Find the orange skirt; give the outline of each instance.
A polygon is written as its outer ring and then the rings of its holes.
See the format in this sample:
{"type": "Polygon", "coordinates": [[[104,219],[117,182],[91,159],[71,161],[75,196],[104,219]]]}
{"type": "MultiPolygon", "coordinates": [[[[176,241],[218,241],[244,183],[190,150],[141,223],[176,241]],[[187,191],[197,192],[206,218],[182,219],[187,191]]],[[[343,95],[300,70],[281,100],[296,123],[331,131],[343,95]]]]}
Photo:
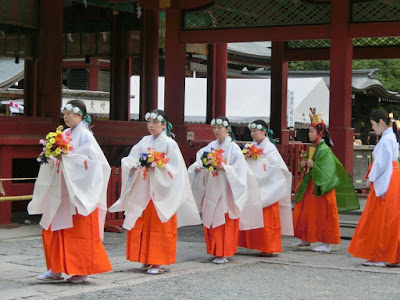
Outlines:
{"type": "Polygon", "coordinates": [[[164,223],[162,223],[158,216],[156,209],[151,199],[149,203],[142,215],[136,222],[135,227],[128,231],[127,234],[126,259],[131,261],[140,262],[144,264],[159,265],[167,265],[175,263],[176,257],[177,229],[177,218],[176,213],[171,219],[164,223]]]}
{"type": "Polygon", "coordinates": [[[279,210],[279,202],[263,209],[264,223],[264,228],[262,228],[244,231],[239,231],[239,239],[238,246],[241,247],[258,250],[262,252],[270,253],[282,251],[281,240],[281,230],[279,210]]]}
{"type": "Polygon", "coordinates": [[[238,242],[239,223],[239,219],[230,219],[228,214],[225,214],[225,224],[222,225],[215,228],[211,228],[209,229],[204,226],[204,232],[207,250],[207,253],[219,257],[227,257],[232,256],[236,253],[238,242]]]}
{"type": "Polygon", "coordinates": [[[335,189],[322,196],[317,197],[312,194],[314,187],[314,183],[311,178],[310,182],[301,202],[296,203],[293,213],[294,236],[300,239],[311,243],[316,242],[320,242],[332,244],[340,244],[340,233],[339,220],[337,208],[335,189]]]}
{"type": "Polygon", "coordinates": [[[387,191],[383,198],[376,196],[373,183],[368,196],[366,205],[361,216],[358,224],[348,249],[349,253],[356,257],[367,259],[373,261],[378,261],[396,263],[400,263],[400,206],[400,176],[398,170],[398,163],[396,160],[393,164],[393,172],[389,186],[387,191]]]}
{"type": "Polygon", "coordinates": [[[79,214],[73,215],[73,227],[68,229],[63,229],[51,232],[51,228],[42,231],[43,244],[47,268],[56,273],[61,272],[68,274],[81,275],[88,275],[106,272],[112,270],[112,268],[100,237],[98,218],[98,209],[86,217],[79,214]]]}

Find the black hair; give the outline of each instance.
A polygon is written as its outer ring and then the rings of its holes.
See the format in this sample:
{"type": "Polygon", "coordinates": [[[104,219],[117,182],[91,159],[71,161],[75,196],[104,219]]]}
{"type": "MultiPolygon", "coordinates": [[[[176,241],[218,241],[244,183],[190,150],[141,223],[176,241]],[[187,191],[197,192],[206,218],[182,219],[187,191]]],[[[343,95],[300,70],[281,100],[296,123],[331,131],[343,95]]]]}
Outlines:
{"type": "Polygon", "coordinates": [[[82,117],[83,117],[87,115],[87,111],[85,103],[81,100],[71,100],[66,103],[69,104],[75,107],[77,107],[81,110],[83,114],[82,117]]]}
{"type": "Polygon", "coordinates": [[[151,111],[150,114],[153,113],[160,115],[165,119],[165,123],[168,123],[168,118],[167,113],[163,110],[159,109],[155,109],[151,111]]]}
{"type": "Polygon", "coordinates": [[[334,144],[327,129],[325,124],[321,122],[316,125],[316,129],[319,134],[323,132],[323,138],[326,143],[329,147],[332,147],[334,144]]]}
{"type": "Polygon", "coordinates": [[[394,134],[395,134],[397,142],[400,142],[400,140],[399,135],[397,130],[397,126],[396,122],[392,121],[389,116],[389,115],[386,111],[382,109],[378,109],[372,113],[370,119],[376,122],[377,124],[381,120],[388,126],[390,126],[390,123],[392,123],[392,129],[394,134]]]}

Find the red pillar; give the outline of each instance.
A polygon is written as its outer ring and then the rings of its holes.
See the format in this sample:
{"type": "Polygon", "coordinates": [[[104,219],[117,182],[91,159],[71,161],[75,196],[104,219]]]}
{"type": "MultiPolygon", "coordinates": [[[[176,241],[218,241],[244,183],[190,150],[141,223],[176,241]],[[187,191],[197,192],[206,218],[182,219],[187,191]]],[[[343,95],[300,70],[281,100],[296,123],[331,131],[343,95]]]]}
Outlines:
{"type": "Polygon", "coordinates": [[[44,0],[40,0],[40,28],[38,45],[39,49],[38,87],[38,95],[37,99],[39,106],[39,115],[44,117],[59,118],[61,105],[62,93],[62,60],[63,38],[63,23],[64,1],[44,0]]]}
{"type": "Polygon", "coordinates": [[[331,2],[331,31],[332,35],[330,53],[330,103],[329,108],[330,112],[329,125],[330,134],[335,145],[333,150],[349,174],[353,174],[353,129],[351,128],[352,106],[352,64],[353,48],[352,39],[348,33],[348,25],[350,7],[349,0],[338,0],[331,2]]]}
{"type": "Polygon", "coordinates": [[[176,9],[168,9],[166,19],[165,59],[165,90],[164,107],[169,117],[171,123],[175,126],[180,126],[184,125],[184,105],[185,83],[185,75],[186,55],[185,44],[180,44],[178,38],[178,32],[180,29],[180,22],[181,12],[176,9]]]}
{"type": "Polygon", "coordinates": [[[159,39],[160,35],[159,30],[160,22],[158,9],[144,9],[142,20],[143,31],[142,38],[142,45],[143,61],[142,68],[141,87],[140,110],[142,119],[147,111],[148,112],[158,107],[158,87],[159,65],[159,39]]]}
{"type": "Polygon", "coordinates": [[[126,121],[130,119],[130,82],[131,68],[130,59],[125,56],[127,33],[123,23],[121,14],[113,15],[112,42],[111,49],[112,53],[111,62],[111,82],[110,105],[110,120],[117,120],[126,121]]]}
{"type": "Polygon", "coordinates": [[[227,62],[228,58],[227,47],[227,43],[221,43],[217,44],[209,44],[209,51],[207,69],[207,109],[206,122],[210,123],[213,118],[226,115],[226,91],[227,69],[227,62]]]}
{"type": "Polygon", "coordinates": [[[185,78],[186,54],[185,44],[179,43],[178,34],[180,29],[181,15],[181,11],[177,9],[168,9],[166,16],[166,27],[165,50],[165,83],[164,108],[168,115],[169,121],[173,124],[177,142],[178,142],[185,159],[189,159],[188,150],[189,152],[188,144],[186,140],[186,128],[184,122],[184,114],[185,78]]]}
{"type": "Polygon", "coordinates": [[[271,77],[271,101],[270,124],[271,129],[274,131],[274,137],[279,137],[281,146],[281,153],[285,152],[288,146],[289,140],[289,132],[287,129],[287,92],[288,70],[288,62],[284,60],[286,48],[285,42],[272,42],[271,77]]]}
{"type": "Polygon", "coordinates": [[[98,74],[99,70],[98,63],[98,58],[91,58],[91,61],[89,69],[89,84],[88,89],[91,91],[97,91],[98,89],[98,74]]]}
{"type": "Polygon", "coordinates": [[[214,87],[215,91],[215,111],[216,117],[221,116],[226,116],[226,93],[227,71],[227,66],[228,56],[227,47],[227,43],[219,43],[215,45],[215,53],[214,51],[215,59],[214,61],[215,83],[214,87]]]}

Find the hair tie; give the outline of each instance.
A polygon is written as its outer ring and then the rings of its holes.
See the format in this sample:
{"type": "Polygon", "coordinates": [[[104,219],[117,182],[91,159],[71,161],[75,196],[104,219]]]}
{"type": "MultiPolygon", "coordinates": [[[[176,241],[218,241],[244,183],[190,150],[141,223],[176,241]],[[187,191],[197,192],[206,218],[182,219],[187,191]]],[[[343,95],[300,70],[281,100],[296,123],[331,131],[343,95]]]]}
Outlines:
{"type": "Polygon", "coordinates": [[[232,128],[229,124],[228,129],[228,134],[230,134],[232,141],[235,142],[236,140],[236,138],[232,130],[232,128]]]}
{"type": "Polygon", "coordinates": [[[90,115],[86,114],[82,119],[87,123],[88,128],[90,128],[92,120],[91,119],[90,115]]]}
{"type": "Polygon", "coordinates": [[[167,122],[166,127],[166,135],[169,137],[171,137],[171,132],[173,128],[172,124],[169,122],[167,122]]]}

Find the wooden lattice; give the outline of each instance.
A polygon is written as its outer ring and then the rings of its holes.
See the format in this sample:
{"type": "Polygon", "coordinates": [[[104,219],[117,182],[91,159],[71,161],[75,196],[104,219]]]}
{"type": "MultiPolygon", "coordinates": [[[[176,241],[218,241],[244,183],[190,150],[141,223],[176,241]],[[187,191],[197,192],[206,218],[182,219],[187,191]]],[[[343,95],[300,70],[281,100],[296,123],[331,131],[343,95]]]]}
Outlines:
{"type": "Polygon", "coordinates": [[[351,9],[351,22],[355,23],[362,22],[381,22],[400,21],[400,0],[366,0],[364,1],[353,1],[351,9]]]}
{"type": "Polygon", "coordinates": [[[217,29],[232,28],[261,27],[290,25],[303,25],[326,24],[330,24],[330,3],[322,2],[311,2],[304,0],[252,0],[248,1],[238,0],[214,0],[213,4],[201,9],[184,12],[183,30],[198,29],[217,29]]]}

